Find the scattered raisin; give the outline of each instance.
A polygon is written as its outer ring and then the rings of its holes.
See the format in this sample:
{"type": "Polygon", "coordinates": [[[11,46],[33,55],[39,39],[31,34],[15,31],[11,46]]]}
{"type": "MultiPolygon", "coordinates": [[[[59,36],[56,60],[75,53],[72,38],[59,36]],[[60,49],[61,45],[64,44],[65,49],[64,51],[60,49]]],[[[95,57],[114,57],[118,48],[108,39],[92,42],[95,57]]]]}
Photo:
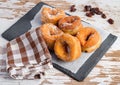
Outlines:
{"type": "Polygon", "coordinates": [[[97,8],[94,8],[94,11],[97,15],[100,11],[99,8],[95,7],[97,8]]]}
{"type": "Polygon", "coordinates": [[[95,9],[93,8],[91,8],[90,12],[95,13],[95,9]]]}
{"type": "Polygon", "coordinates": [[[36,79],[40,79],[40,77],[41,79],[40,74],[37,74],[33,77],[36,79]]]}
{"type": "Polygon", "coordinates": [[[98,7],[93,8],[97,11],[100,11],[98,7]]]}
{"type": "Polygon", "coordinates": [[[95,13],[91,11],[90,12],[93,16],[95,13]]]}
{"type": "Polygon", "coordinates": [[[109,24],[113,24],[114,22],[114,20],[110,18],[110,19],[107,20],[109,24]]]}
{"type": "Polygon", "coordinates": [[[70,12],[75,12],[76,10],[75,5],[72,5],[70,8],[70,12]]]}
{"type": "Polygon", "coordinates": [[[100,11],[96,12],[97,16],[98,15],[104,14],[100,11]]]}
{"type": "Polygon", "coordinates": [[[84,8],[84,11],[90,11],[91,10],[91,6],[90,5],[86,5],[84,8]]]}
{"type": "Polygon", "coordinates": [[[87,14],[86,12],[86,16],[91,17],[92,17],[92,15],[89,11],[87,14]]]}
{"type": "Polygon", "coordinates": [[[45,75],[45,73],[43,72],[39,72],[43,75],[45,75]]]}
{"type": "Polygon", "coordinates": [[[105,19],[107,17],[105,16],[107,15],[103,14],[100,16],[105,19]]]}
{"type": "Polygon", "coordinates": [[[70,6],[73,7],[75,7],[75,5],[70,6]]]}
{"type": "MultiPolygon", "coordinates": [[[[106,17],[106,15],[97,7],[93,7],[90,5],[85,5],[84,8],[84,12],[86,12],[86,15],[87,17],[91,17],[96,14],[97,15],[101,15],[101,16],[104,20],[106,17]]],[[[110,19],[107,20],[109,24],[114,24],[114,20],[110,18],[110,19]]]]}

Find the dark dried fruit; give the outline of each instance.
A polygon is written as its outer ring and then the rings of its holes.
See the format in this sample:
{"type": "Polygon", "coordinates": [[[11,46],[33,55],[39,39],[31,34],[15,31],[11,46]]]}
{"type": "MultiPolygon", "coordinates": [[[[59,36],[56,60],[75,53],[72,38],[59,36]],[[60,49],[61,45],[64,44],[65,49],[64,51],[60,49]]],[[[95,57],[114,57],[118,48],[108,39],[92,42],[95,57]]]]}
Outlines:
{"type": "Polygon", "coordinates": [[[100,8],[95,7],[97,8],[91,8],[90,12],[98,15],[101,15],[103,13],[98,9],[100,8]]]}
{"type": "Polygon", "coordinates": [[[114,20],[110,18],[110,19],[107,20],[109,24],[113,24],[114,22],[114,20]]]}
{"type": "Polygon", "coordinates": [[[98,7],[93,8],[97,11],[100,11],[98,7]]]}
{"type": "MultiPolygon", "coordinates": [[[[106,17],[106,15],[97,7],[93,7],[90,5],[85,5],[84,8],[84,12],[86,12],[86,16],[89,17],[91,17],[96,14],[97,15],[101,15],[101,16],[104,20],[106,17]]],[[[109,24],[113,24],[114,23],[114,19],[113,21],[111,18],[107,20],[109,24]]]]}
{"type": "Polygon", "coordinates": [[[90,12],[95,13],[95,9],[93,8],[91,8],[90,12]]]}
{"type": "Polygon", "coordinates": [[[92,16],[91,12],[89,12],[85,14],[87,15],[85,16],[91,17],[92,17],[92,16]]]}
{"type": "Polygon", "coordinates": [[[95,8],[94,9],[95,13],[98,14],[96,13],[100,12],[99,8],[97,7],[95,8]]]}
{"type": "Polygon", "coordinates": [[[100,16],[105,19],[107,17],[105,16],[107,15],[103,14],[100,16]]]}
{"type": "Polygon", "coordinates": [[[70,12],[75,12],[76,10],[75,5],[72,5],[70,8],[70,12]]]}
{"type": "Polygon", "coordinates": [[[39,72],[43,75],[45,75],[45,73],[43,72],[39,72]]]}
{"type": "Polygon", "coordinates": [[[91,10],[91,6],[90,5],[86,5],[84,8],[84,11],[90,11],[91,10]]]}
{"type": "Polygon", "coordinates": [[[37,74],[33,77],[36,79],[40,79],[40,77],[41,79],[40,74],[37,74]]]}
{"type": "Polygon", "coordinates": [[[73,7],[75,7],[75,5],[70,6],[73,7]]]}
{"type": "Polygon", "coordinates": [[[104,14],[100,11],[96,12],[97,16],[98,15],[104,14]]]}
{"type": "Polygon", "coordinates": [[[93,16],[95,13],[91,11],[90,12],[93,16]]]}

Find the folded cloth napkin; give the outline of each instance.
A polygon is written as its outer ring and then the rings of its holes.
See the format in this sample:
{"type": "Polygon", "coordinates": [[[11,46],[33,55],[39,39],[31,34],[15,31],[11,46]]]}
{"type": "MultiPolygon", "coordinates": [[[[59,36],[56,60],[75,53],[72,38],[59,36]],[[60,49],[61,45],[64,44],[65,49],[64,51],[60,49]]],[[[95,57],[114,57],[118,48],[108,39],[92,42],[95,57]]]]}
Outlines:
{"type": "Polygon", "coordinates": [[[6,72],[6,46],[0,46],[0,73],[6,72]]]}
{"type": "Polygon", "coordinates": [[[11,41],[7,44],[7,58],[6,62],[7,66],[7,69],[11,77],[15,79],[32,79],[41,78],[41,76],[43,76],[45,71],[50,68],[52,68],[51,60],[51,56],[48,50],[44,40],[42,37],[41,33],[38,27],[37,29],[33,29],[11,41]]]}

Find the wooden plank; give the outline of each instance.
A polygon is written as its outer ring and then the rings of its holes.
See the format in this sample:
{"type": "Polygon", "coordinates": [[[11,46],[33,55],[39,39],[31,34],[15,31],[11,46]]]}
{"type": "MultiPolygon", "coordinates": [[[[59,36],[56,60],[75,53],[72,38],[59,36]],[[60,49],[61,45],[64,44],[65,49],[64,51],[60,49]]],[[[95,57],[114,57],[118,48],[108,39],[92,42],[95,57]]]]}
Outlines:
{"type": "Polygon", "coordinates": [[[87,21],[90,23],[100,27],[101,28],[113,33],[114,34],[118,36],[118,38],[116,42],[101,60],[96,66],[90,73],[86,79],[82,82],[78,82],[70,78],[64,74],[55,69],[53,69],[50,71],[48,71],[47,76],[41,80],[36,81],[30,80],[13,80],[6,75],[6,77],[1,75],[0,76],[0,85],[29,85],[27,84],[36,85],[99,85],[120,85],[120,43],[119,45],[120,39],[120,34],[119,36],[120,30],[119,24],[120,22],[120,11],[117,10],[120,10],[119,4],[120,4],[119,0],[110,0],[112,1],[106,0],[101,0],[97,1],[93,0],[54,0],[23,0],[19,1],[9,0],[0,0],[0,23],[2,23],[2,25],[0,25],[0,34],[3,30],[2,29],[7,27],[11,25],[11,23],[15,22],[15,18],[16,20],[19,19],[21,17],[33,7],[40,1],[44,1],[46,3],[62,9],[69,13],[73,15],[77,15],[81,17],[82,19],[87,21]],[[98,6],[108,16],[107,19],[101,19],[100,16],[95,16],[91,18],[86,17],[84,12],[83,11],[83,6],[87,4],[91,4],[93,6],[98,6]],[[75,12],[69,12],[69,9],[72,4],[75,4],[77,9],[77,11],[75,12]],[[110,25],[106,22],[108,18],[112,18],[115,20],[115,24],[114,25],[110,25]],[[108,3],[109,2],[111,3],[108,3]]]}

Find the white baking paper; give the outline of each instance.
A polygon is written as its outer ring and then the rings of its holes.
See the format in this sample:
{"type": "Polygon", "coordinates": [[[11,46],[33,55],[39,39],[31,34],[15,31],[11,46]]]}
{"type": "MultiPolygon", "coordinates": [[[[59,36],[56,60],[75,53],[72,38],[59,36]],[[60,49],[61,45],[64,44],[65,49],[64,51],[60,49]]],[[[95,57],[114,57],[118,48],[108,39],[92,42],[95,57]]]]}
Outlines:
{"type": "MultiPolygon", "coordinates": [[[[74,73],[76,73],[80,68],[86,61],[94,52],[88,53],[86,53],[82,52],[82,55],[79,57],[80,58],[72,62],[65,62],[61,60],[57,59],[59,58],[53,57],[52,58],[52,62],[59,65],[60,66],[64,68],[69,70],[70,71],[74,73]]],[[[85,22],[82,22],[82,23],[84,27],[87,26],[95,28],[100,34],[102,38],[102,42],[105,40],[110,33],[109,33],[101,28],[97,27],[95,27],[85,22]]],[[[31,22],[32,28],[36,28],[40,26],[41,25],[40,16],[40,10],[35,16],[33,20],[31,22]]],[[[45,6],[46,5],[42,6],[45,7],[45,6]]]]}

